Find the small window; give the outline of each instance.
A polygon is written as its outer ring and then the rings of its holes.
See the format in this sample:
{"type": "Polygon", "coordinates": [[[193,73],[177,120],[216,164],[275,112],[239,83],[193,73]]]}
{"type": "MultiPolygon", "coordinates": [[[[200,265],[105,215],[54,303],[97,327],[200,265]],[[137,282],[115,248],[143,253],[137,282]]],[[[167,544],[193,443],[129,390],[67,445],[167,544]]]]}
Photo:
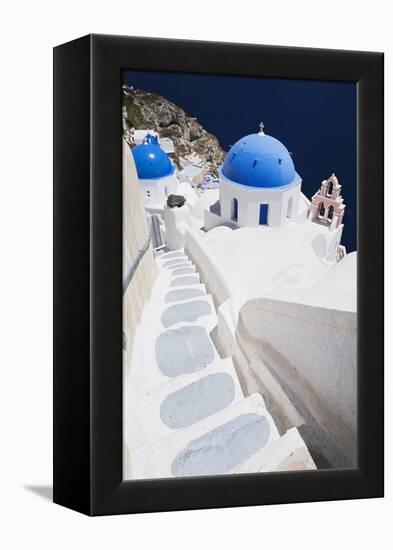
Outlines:
{"type": "Polygon", "coordinates": [[[268,221],[268,204],[262,204],[260,205],[259,216],[259,224],[262,225],[267,225],[268,221]]]}
{"type": "Polygon", "coordinates": [[[287,210],[287,217],[289,218],[293,217],[293,197],[290,197],[288,201],[287,210]]]}
{"type": "Polygon", "coordinates": [[[233,200],[232,207],[232,215],[231,217],[233,221],[238,221],[238,201],[235,197],[233,200]]]}

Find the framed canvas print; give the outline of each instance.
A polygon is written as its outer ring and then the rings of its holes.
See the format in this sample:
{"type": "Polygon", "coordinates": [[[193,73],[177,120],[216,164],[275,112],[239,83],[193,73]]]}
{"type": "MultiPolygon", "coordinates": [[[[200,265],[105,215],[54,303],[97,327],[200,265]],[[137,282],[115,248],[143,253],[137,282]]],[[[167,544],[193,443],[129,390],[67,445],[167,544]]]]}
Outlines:
{"type": "Polygon", "coordinates": [[[54,501],[89,515],[95,515],[371,497],[383,496],[383,54],[375,53],[90,35],[54,49],[54,501]]]}

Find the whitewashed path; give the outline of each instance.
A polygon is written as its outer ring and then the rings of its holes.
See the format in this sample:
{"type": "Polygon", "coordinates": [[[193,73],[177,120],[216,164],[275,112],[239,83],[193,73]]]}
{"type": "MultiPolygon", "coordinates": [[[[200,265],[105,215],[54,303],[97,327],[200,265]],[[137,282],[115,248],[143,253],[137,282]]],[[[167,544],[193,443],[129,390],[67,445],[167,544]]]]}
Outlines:
{"type": "Polygon", "coordinates": [[[199,275],[183,251],[167,252],[156,259],[159,273],[150,301],[146,306],[135,338],[131,363],[126,380],[125,391],[126,406],[125,429],[130,461],[130,475],[133,479],[223,474],[235,472],[268,471],[282,462],[286,469],[311,468],[316,467],[296,429],[290,430],[281,438],[260,394],[244,397],[231,358],[220,359],[209,334],[218,322],[212,298],[201,283],[199,275]]]}

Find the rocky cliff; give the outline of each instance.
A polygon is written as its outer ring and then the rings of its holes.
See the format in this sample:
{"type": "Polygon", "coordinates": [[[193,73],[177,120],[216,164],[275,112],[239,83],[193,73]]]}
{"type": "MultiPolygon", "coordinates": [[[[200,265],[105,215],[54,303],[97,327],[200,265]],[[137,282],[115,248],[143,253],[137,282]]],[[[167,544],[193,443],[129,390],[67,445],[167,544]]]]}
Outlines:
{"type": "Polygon", "coordinates": [[[205,130],[201,124],[194,118],[190,116],[181,108],[161,96],[154,93],[147,92],[127,86],[123,86],[123,129],[125,140],[131,145],[131,129],[153,129],[159,132],[160,137],[168,137],[173,141],[175,148],[174,162],[180,169],[182,159],[190,161],[197,156],[208,173],[212,173],[217,176],[218,167],[224,160],[225,152],[220,146],[216,137],[205,130]]]}

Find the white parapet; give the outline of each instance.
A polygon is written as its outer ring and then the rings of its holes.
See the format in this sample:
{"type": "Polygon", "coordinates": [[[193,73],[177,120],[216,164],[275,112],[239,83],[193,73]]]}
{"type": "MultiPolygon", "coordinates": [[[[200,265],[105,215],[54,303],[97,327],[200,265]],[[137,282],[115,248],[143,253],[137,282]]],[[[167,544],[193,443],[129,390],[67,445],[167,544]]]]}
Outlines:
{"type": "Polygon", "coordinates": [[[184,233],[181,227],[182,224],[192,225],[191,218],[191,212],[189,206],[186,204],[181,207],[177,207],[171,208],[165,205],[163,215],[165,223],[167,244],[167,248],[170,250],[177,250],[184,247],[184,233]]]}
{"type": "MultiPolygon", "coordinates": [[[[340,291],[337,287],[330,288],[327,279],[324,286],[320,285],[314,289],[283,289],[272,293],[265,298],[250,300],[241,308],[237,336],[249,356],[254,358],[252,365],[255,373],[266,386],[268,380],[265,371],[272,373],[274,382],[279,384],[295,406],[294,411],[301,410],[305,421],[311,419],[330,437],[352,465],[356,465],[357,431],[356,421],[357,415],[356,402],[357,338],[356,304],[348,291],[340,291]]],[[[295,419],[283,409],[283,416],[288,417],[295,423],[295,419]]],[[[277,405],[284,404],[282,398],[277,405]]]]}
{"type": "Polygon", "coordinates": [[[296,428],[293,428],[289,430],[280,438],[253,455],[247,460],[234,469],[233,473],[252,473],[281,471],[310,470],[315,470],[316,466],[304,442],[296,428]]]}

